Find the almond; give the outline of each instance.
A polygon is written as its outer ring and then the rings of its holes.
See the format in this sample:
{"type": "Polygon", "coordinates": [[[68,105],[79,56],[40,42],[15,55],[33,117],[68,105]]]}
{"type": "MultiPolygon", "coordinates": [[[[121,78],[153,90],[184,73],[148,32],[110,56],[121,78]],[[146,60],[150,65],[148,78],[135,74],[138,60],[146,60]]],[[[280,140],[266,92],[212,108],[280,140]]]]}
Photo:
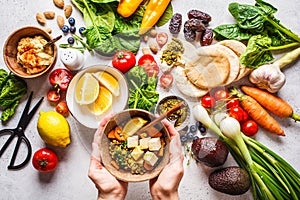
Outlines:
{"type": "Polygon", "coordinates": [[[64,17],[60,15],[58,15],[57,18],[57,23],[60,29],[61,28],[62,28],[65,22],[64,17]]]}
{"type": "Polygon", "coordinates": [[[39,24],[44,25],[46,24],[46,19],[43,14],[39,13],[37,13],[36,16],[36,20],[37,20],[39,24]]]}
{"type": "Polygon", "coordinates": [[[48,27],[45,27],[44,30],[45,31],[50,34],[52,33],[52,29],[48,27]]]}
{"type": "Polygon", "coordinates": [[[46,19],[54,19],[55,15],[55,12],[51,11],[46,11],[43,13],[46,19]]]}
{"type": "Polygon", "coordinates": [[[64,13],[66,18],[69,18],[71,16],[72,12],[72,6],[70,5],[66,5],[64,8],[64,13]]]}
{"type": "Polygon", "coordinates": [[[53,0],[53,2],[55,5],[56,6],[59,8],[63,9],[64,7],[64,0],[53,0]]]}

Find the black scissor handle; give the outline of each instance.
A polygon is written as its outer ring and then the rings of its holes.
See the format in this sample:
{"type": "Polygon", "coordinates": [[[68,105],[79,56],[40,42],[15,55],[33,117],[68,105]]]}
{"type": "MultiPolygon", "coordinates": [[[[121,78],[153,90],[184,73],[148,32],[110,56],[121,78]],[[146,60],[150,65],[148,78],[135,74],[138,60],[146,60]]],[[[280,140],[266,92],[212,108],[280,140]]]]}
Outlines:
{"type": "Polygon", "coordinates": [[[31,145],[28,139],[24,136],[20,136],[17,141],[10,163],[8,167],[8,169],[18,169],[24,167],[29,161],[31,157],[32,151],[31,145]],[[15,160],[21,143],[23,141],[27,147],[27,155],[25,159],[22,163],[18,165],[14,165],[15,160]]]}

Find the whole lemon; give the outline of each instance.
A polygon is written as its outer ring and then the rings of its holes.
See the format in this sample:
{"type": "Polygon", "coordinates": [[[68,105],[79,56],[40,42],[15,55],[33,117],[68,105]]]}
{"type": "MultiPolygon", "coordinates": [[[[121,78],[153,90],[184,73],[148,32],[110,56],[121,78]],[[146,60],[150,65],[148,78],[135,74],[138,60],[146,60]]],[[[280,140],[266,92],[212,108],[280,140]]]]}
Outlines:
{"type": "Polygon", "coordinates": [[[65,147],[70,143],[70,130],[68,122],[62,115],[54,111],[48,111],[46,112],[40,111],[40,115],[37,124],[37,128],[41,138],[43,139],[45,143],[49,144],[54,146],[65,147]]]}

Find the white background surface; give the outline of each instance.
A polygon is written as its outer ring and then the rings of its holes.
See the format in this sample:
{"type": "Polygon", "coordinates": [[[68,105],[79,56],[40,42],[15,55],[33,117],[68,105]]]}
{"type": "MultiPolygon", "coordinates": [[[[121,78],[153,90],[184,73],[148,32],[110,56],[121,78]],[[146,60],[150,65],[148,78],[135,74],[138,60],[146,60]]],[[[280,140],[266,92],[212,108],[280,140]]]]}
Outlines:
{"type": "MultiPolygon", "coordinates": [[[[12,149],[10,149],[0,158],[0,186],[1,190],[0,199],[10,200],[19,199],[25,200],[29,199],[33,200],[40,199],[54,199],[67,200],[96,199],[97,192],[92,182],[88,179],[87,174],[89,162],[89,155],[86,150],[85,145],[89,150],[89,143],[94,130],[89,130],[82,126],[70,116],[66,119],[70,122],[72,141],[66,149],[50,147],[57,152],[59,159],[59,164],[57,170],[53,173],[43,174],[39,173],[32,167],[31,163],[21,170],[13,171],[7,170],[7,166],[11,157],[12,149]]],[[[57,14],[63,15],[63,11],[54,6],[52,0],[0,0],[1,7],[0,18],[0,53],[3,54],[3,44],[10,33],[16,29],[28,25],[35,25],[39,26],[35,19],[35,13],[53,9],[57,14]]],[[[209,173],[213,170],[198,164],[192,160],[190,165],[186,164],[189,157],[188,155],[185,160],[185,173],[179,189],[180,198],[184,200],[193,199],[201,199],[205,200],[212,199],[252,199],[252,195],[251,191],[241,196],[230,196],[219,193],[211,189],[208,185],[207,180],[209,173]]],[[[283,157],[300,172],[300,158],[299,154],[300,150],[299,140],[300,124],[288,119],[279,119],[277,118],[285,131],[286,137],[280,137],[271,135],[260,130],[256,139],[272,149],[283,157]]],[[[191,9],[199,9],[210,14],[213,17],[209,27],[214,27],[220,24],[234,22],[227,9],[228,5],[231,1],[227,0],[173,0],[174,13],[179,12],[184,16],[184,22],[187,18],[186,13],[191,9]]],[[[285,86],[279,91],[278,95],[290,103],[293,107],[296,113],[300,113],[300,91],[299,87],[300,81],[300,63],[299,61],[284,69],[287,80],[285,86]]],[[[299,18],[300,2],[296,0],[287,1],[271,0],[267,2],[270,2],[279,10],[276,16],[284,24],[300,36],[299,18]]],[[[36,100],[45,95],[50,87],[47,75],[34,80],[27,80],[29,91],[34,91],[34,96],[36,100]]],[[[127,199],[142,200],[151,199],[149,193],[147,182],[130,184],[127,199]]],[[[33,148],[33,152],[41,148],[46,146],[39,136],[36,127],[38,115],[37,113],[26,130],[26,135],[29,139],[33,148]]],[[[109,64],[111,60],[101,58],[97,56],[87,53],[86,58],[85,67],[97,64],[109,64]]],[[[27,101],[24,100],[18,108],[14,117],[6,125],[0,124],[0,128],[14,128],[27,101]]],[[[61,34],[56,24],[56,20],[47,20],[47,26],[53,29],[52,37],[61,34]]],[[[76,24],[77,30],[83,23],[81,15],[75,8],[72,16],[76,19],[76,24]]],[[[45,99],[40,108],[40,110],[46,111],[55,109],[45,99]]],[[[236,165],[230,156],[225,165],[236,165]]],[[[7,69],[1,56],[0,63],[0,68],[7,69]]],[[[254,4],[254,1],[247,0],[239,2],[254,4]]],[[[56,67],[63,66],[58,59],[56,67]]],[[[59,42],[66,43],[67,37],[65,37],[59,42]]],[[[4,140],[0,138],[0,144],[2,145],[4,140]]],[[[32,105],[37,102],[33,101],[32,105]]]]}

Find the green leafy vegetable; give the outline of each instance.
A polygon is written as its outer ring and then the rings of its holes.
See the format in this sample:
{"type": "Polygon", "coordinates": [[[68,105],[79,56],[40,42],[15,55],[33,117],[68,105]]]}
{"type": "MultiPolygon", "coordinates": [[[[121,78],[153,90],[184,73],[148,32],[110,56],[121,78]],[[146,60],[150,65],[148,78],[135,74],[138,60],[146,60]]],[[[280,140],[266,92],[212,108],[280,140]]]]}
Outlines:
{"type": "Polygon", "coordinates": [[[127,79],[129,83],[129,88],[130,94],[128,103],[128,107],[131,108],[137,108],[146,110],[151,111],[153,111],[156,104],[159,98],[159,94],[156,90],[158,80],[156,76],[149,77],[143,67],[138,66],[134,66],[136,67],[131,68],[126,75],[127,79]]]}
{"type": "Polygon", "coordinates": [[[285,49],[300,45],[300,37],[280,23],[280,21],[273,16],[278,11],[274,6],[261,0],[257,0],[255,5],[240,4],[235,2],[229,4],[228,10],[236,20],[237,24],[229,24],[221,25],[215,28],[214,29],[216,39],[222,40],[223,39],[229,39],[244,40],[248,41],[247,50],[240,56],[241,63],[251,68],[256,68],[261,65],[274,59],[272,55],[271,51],[276,50],[285,49]]]}
{"type": "Polygon", "coordinates": [[[19,105],[19,101],[22,97],[24,95],[27,93],[27,85],[25,81],[21,79],[14,75],[10,74],[4,70],[0,68],[0,107],[3,107],[4,109],[1,116],[1,121],[7,121],[15,112],[16,107],[19,105]]]}

